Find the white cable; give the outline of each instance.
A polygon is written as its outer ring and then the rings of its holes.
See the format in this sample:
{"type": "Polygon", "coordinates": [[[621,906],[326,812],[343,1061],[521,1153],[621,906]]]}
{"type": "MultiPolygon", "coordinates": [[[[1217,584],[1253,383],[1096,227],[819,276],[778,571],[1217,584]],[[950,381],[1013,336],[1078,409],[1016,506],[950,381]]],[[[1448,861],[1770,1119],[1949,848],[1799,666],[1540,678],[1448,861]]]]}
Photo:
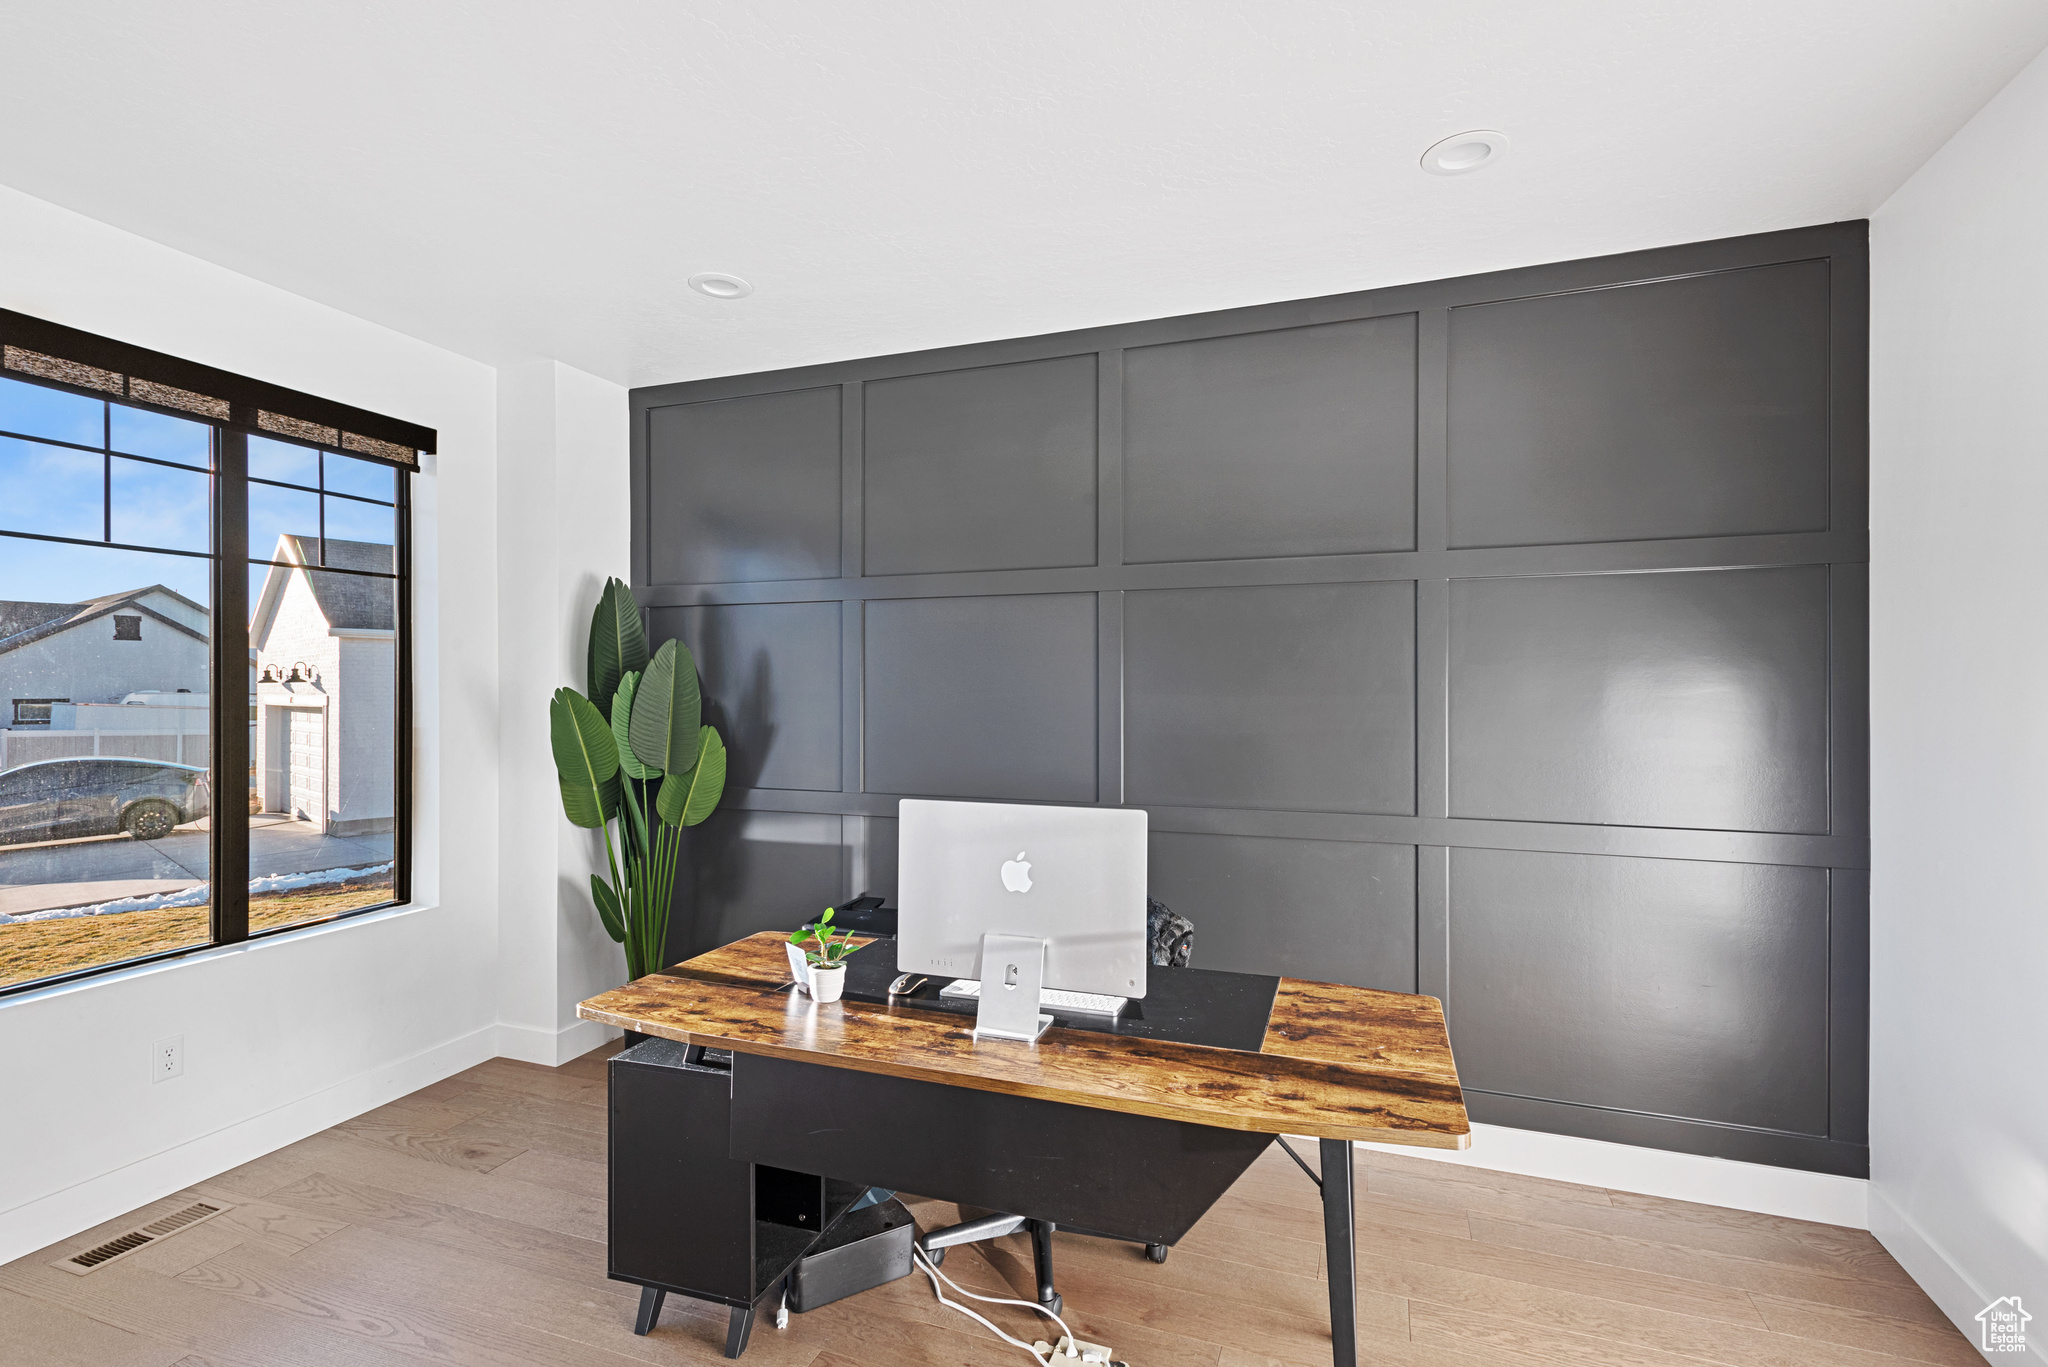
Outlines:
{"type": "Polygon", "coordinates": [[[1049,1356],[1041,1356],[1035,1347],[1010,1335],[985,1317],[970,1308],[947,1299],[938,1286],[941,1281],[962,1295],[984,1303],[1016,1305],[1037,1311],[1056,1322],[1071,1343],[1075,1338],[1070,1328],[1060,1316],[1042,1304],[1015,1299],[982,1296],[959,1286],[932,1264],[922,1249],[913,1244],[913,1253],[916,1264],[932,1281],[935,1296],[940,1304],[966,1315],[980,1323],[1006,1342],[1024,1350],[1042,1367],[1053,1367],[1049,1356]]]}
{"type": "MultiPolygon", "coordinates": [[[[967,1290],[938,1269],[936,1264],[930,1264],[930,1271],[960,1294],[985,1303],[1015,1305],[1034,1310],[1052,1319],[1070,1339],[1075,1337],[1071,1329],[1061,1316],[1042,1303],[1014,1299],[983,1296],[967,1290]]],[[[913,1245],[913,1251],[923,1257],[922,1250],[913,1245]]]]}

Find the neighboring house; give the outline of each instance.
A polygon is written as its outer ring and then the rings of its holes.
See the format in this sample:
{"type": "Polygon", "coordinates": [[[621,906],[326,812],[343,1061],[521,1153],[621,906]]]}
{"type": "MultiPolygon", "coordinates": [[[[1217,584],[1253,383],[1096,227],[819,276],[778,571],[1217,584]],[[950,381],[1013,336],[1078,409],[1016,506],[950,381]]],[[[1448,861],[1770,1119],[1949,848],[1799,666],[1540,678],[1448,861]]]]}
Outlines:
{"type": "MultiPolygon", "coordinates": [[[[395,666],[396,662],[394,581],[306,569],[317,560],[317,539],[287,535],[279,539],[272,567],[254,604],[250,637],[258,662],[255,777],[262,810],[288,812],[329,833],[343,835],[390,831],[394,825],[395,666]]],[[[325,544],[328,566],[391,573],[394,563],[391,546],[329,539],[325,544]]]]}
{"type": "Polygon", "coordinates": [[[0,601],[0,710],[0,728],[52,730],[53,710],[65,704],[118,704],[136,693],[207,693],[209,685],[209,614],[206,608],[159,584],[77,603],[0,601]]]}

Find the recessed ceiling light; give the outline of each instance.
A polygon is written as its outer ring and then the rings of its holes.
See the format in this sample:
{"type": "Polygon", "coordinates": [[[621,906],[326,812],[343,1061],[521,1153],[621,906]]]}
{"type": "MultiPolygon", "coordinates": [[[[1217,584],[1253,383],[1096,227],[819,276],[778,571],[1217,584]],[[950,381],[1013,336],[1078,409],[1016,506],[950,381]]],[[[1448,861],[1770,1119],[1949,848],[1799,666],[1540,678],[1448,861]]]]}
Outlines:
{"type": "Polygon", "coordinates": [[[1495,130],[1475,130],[1454,135],[1435,143],[1422,154],[1420,165],[1425,171],[1438,175],[1455,175],[1467,173],[1495,163],[1503,159],[1508,149],[1508,140],[1505,134],[1495,130]]]}
{"type": "Polygon", "coordinates": [[[751,294],[753,288],[750,283],[734,275],[717,272],[706,272],[691,276],[687,282],[690,288],[707,296],[718,299],[737,299],[751,294]]]}

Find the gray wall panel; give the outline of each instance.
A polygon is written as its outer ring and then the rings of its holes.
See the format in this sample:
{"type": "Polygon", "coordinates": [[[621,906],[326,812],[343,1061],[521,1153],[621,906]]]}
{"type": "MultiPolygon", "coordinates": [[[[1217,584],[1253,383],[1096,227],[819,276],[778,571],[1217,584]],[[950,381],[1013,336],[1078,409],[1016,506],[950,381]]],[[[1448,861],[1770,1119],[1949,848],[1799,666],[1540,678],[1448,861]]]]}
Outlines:
{"type": "Polygon", "coordinates": [[[1795,832],[1828,830],[1828,572],[1825,566],[1707,572],[1463,580],[1450,584],[1450,791],[1452,816],[1504,819],[1795,832]]]}
{"type": "Polygon", "coordinates": [[[1124,353],[1125,560],[1131,563],[1320,555],[1407,549],[1414,545],[1415,392],[1415,318],[1400,315],[1131,349],[1124,353]]]}
{"type": "Polygon", "coordinates": [[[1867,1175],[1866,226],[1841,224],[1335,296],[634,391],[634,584],[659,633],[681,629],[699,651],[735,763],[725,809],[693,833],[678,941],[700,949],[862,891],[895,892],[897,803],[902,795],[1132,805],[1152,813],[1152,892],[1197,921],[1197,962],[1444,994],[1476,1120],[1834,1173],[1867,1175]]]}
{"type": "Polygon", "coordinates": [[[898,822],[895,818],[865,817],[865,875],[853,891],[883,895],[888,905],[894,906],[898,875],[898,822]]]}
{"type": "Polygon", "coordinates": [[[1548,544],[1822,529],[1829,521],[1830,288],[1826,261],[1804,262],[1452,309],[1449,339],[1449,517],[1452,546],[1548,544]]]}
{"type": "Polygon", "coordinates": [[[1813,1135],[1828,1134],[1828,898],[1826,870],[1467,849],[1451,852],[1448,1020],[1462,1080],[1467,1088],[1813,1135]]]}
{"type": "Polygon", "coordinates": [[[885,380],[864,385],[865,571],[873,575],[1090,565],[1096,561],[1096,356],[1086,355],[885,380]]]}
{"type": "Polygon", "coordinates": [[[737,789],[763,788],[838,791],[841,787],[841,742],[839,718],[841,679],[840,604],[826,602],[653,609],[649,615],[650,645],[679,636],[697,658],[705,703],[705,721],[719,728],[728,754],[728,785],[737,789]]]}
{"type": "Polygon", "coordinates": [[[644,471],[646,498],[658,514],[644,521],[648,569],[654,583],[761,581],[837,575],[839,569],[841,477],[840,387],[832,386],[703,402],[660,405],[646,411],[644,471]]]}
{"type": "Polygon", "coordinates": [[[1086,594],[1047,594],[989,598],[916,599],[869,602],[865,608],[865,791],[894,794],[1015,799],[1087,803],[1096,800],[1096,598],[1086,594]]]}
{"type": "Polygon", "coordinates": [[[1409,814],[1414,811],[1415,750],[1414,585],[1403,582],[1145,591],[1124,594],[1126,801],[1139,805],[1207,806],[1409,814]]]}
{"type": "Polygon", "coordinates": [[[1151,836],[1150,894],[1186,917],[1195,925],[1195,964],[1200,967],[1275,974],[1403,992],[1416,991],[1416,862],[1414,846],[1184,834],[1154,830],[1151,836]]]}
{"type": "Polygon", "coordinates": [[[843,896],[850,866],[837,815],[725,811],[687,832],[680,860],[677,907],[671,926],[671,953],[698,954],[759,931],[789,931],[843,896]]]}

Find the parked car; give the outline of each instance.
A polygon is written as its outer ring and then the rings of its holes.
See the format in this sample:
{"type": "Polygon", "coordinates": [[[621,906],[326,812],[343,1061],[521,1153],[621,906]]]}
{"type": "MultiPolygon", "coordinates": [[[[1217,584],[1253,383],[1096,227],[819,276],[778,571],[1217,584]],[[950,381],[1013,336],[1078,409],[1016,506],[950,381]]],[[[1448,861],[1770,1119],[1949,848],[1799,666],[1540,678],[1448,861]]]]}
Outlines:
{"type": "Polygon", "coordinates": [[[121,757],[77,757],[34,762],[0,773],[0,845],[125,833],[138,840],[160,840],[175,827],[206,815],[211,807],[208,771],[195,766],[121,757]]]}

